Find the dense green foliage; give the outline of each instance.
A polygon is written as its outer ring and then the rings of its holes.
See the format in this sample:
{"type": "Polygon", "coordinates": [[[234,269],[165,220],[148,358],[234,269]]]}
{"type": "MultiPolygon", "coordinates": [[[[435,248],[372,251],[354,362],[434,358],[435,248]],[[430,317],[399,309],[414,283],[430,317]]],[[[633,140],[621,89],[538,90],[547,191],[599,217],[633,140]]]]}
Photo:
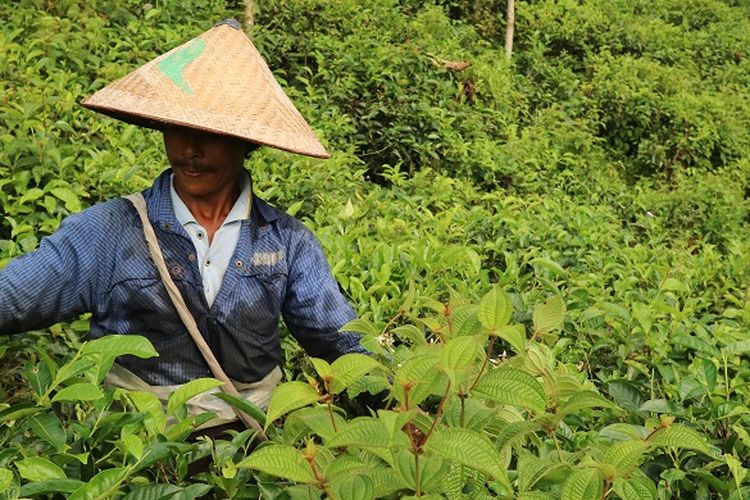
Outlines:
{"type": "MultiPolygon", "coordinates": [[[[262,149],[248,163],[258,194],[305,221],[321,239],[339,283],[364,320],[353,327],[365,332],[378,364],[361,361],[333,367],[307,360],[291,339],[285,339],[287,386],[269,410],[271,444],[248,454],[249,432],[228,441],[184,443],[194,421],[183,413],[189,392],[178,395],[166,415],[147,397],[99,388],[100,377],[121,345],[79,348],[87,327],[84,320],[2,340],[4,410],[0,411],[0,487],[9,497],[75,492],[80,498],[128,493],[133,498],[191,498],[211,490],[219,497],[307,498],[311,495],[371,495],[520,496],[531,498],[743,498],[750,494],[749,330],[750,324],[749,151],[750,141],[750,7],[740,0],[518,0],[515,51],[510,63],[503,58],[504,2],[305,0],[258,0],[252,37],[289,94],[334,154],[325,162],[262,149]],[[330,412],[332,403],[348,404],[340,393],[366,389],[348,382],[366,374],[372,390],[386,388],[392,398],[388,411],[367,418],[330,412]],[[187,462],[212,453],[213,473],[187,479],[187,462]],[[426,380],[421,400],[404,398],[405,386],[426,380]],[[481,454],[467,462],[453,451],[468,443],[481,454]],[[551,323],[543,322],[551,304],[565,305],[551,323]],[[387,491],[377,474],[384,474],[398,491],[387,491]],[[590,397],[568,413],[577,393],[590,397]],[[285,392],[298,402],[279,410],[285,392]],[[334,437],[327,423],[348,430],[334,437]]],[[[96,115],[79,107],[80,100],[113,79],[208,28],[215,19],[241,14],[239,2],[98,0],[21,0],[0,9],[0,192],[0,263],[30,250],[68,214],[96,202],[144,188],[166,166],[159,135],[96,115]]],[[[198,392],[211,386],[204,380],[190,389],[198,392]]]]}

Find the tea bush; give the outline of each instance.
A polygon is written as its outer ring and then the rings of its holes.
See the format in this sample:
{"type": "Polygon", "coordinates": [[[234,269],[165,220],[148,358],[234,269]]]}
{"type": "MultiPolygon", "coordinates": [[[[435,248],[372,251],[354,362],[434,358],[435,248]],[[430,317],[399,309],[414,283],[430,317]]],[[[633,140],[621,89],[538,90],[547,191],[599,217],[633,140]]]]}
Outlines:
{"type": "MultiPolygon", "coordinates": [[[[306,358],[289,336],[284,337],[286,383],[279,387],[267,415],[260,414],[271,442],[252,451],[249,430],[228,440],[185,442],[202,417],[186,417],[183,403],[214,383],[198,380],[163,409],[145,394],[100,387],[111,358],[126,348],[153,355],[142,339],[123,346],[110,339],[85,343],[86,319],[0,340],[6,376],[0,387],[0,489],[6,497],[63,496],[74,498],[192,498],[207,494],[223,498],[513,497],[520,498],[742,498],[748,495],[748,388],[750,244],[748,237],[748,61],[748,7],[739,1],[518,1],[515,54],[509,63],[502,55],[503,2],[259,0],[251,35],[296,104],[328,144],[334,156],[325,162],[262,149],[248,161],[257,194],[301,219],[318,234],[339,283],[361,318],[348,328],[362,332],[373,358],[350,357],[331,365],[306,358]],[[350,398],[362,392],[385,392],[388,404],[377,413],[358,412],[350,398]],[[214,464],[207,474],[188,478],[188,463],[211,454],[214,464]]],[[[84,96],[227,16],[242,16],[240,2],[22,1],[0,6],[0,202],[0,263],[30,250],[68,214],[99,201],[144,188],[166,166],[159,135],[92,114],[77,105],[84,96]]]]}

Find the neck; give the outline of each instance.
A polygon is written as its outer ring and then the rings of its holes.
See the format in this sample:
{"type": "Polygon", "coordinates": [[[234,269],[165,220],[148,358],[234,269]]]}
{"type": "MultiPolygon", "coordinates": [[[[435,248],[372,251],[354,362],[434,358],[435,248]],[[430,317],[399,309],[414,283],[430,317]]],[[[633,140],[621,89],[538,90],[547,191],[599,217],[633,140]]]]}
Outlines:
{"type": "Polygon", "coordinates": [[[196,222],[206,229],[211,237],[224,221],[234,205],[240,194],[240,182],[238,178],[236,182],[230,184],[218,191],[204,196],[195,196],[184,192],[175,184],[175,190],[180,198],[195,218],[196,222]]]}

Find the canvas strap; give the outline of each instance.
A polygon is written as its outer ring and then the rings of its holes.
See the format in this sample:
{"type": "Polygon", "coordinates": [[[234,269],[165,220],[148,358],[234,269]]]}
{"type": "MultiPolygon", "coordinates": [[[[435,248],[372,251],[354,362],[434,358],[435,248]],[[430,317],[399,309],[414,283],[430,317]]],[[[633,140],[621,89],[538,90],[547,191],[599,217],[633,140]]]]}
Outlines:
{"type": "MultiPolygon", "coordinates": [[[[240,393],[226,374],[202,336],[195,320],[167,269],[161,249],[152,226],[147,215],[147,209],[145,200],[141,193],[136,193],[124,197],[131,202],[137,211],[141,220],[146,241],[154,263],[166,288],[170,298],[179,316],[208,365],[215,378],[223,382],[221,389],[228,394],[241,399],[240,393]]],[[[235,412],[240,420],[250,429],[257,431],[257,439],[266,440],[261,426],[255,419],[233,406],[235,412]]]]}

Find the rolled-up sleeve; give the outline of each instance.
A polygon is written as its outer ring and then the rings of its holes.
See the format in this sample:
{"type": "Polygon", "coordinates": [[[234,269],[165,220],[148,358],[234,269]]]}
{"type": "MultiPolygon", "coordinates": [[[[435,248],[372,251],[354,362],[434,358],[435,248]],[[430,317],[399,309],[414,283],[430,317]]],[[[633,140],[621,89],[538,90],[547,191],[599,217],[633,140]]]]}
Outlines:
{"type": "Polygon", "coordinates": [[[73,318],[92,309],[96,271],[96,235],[84,212],[67,217],[53,235],[43,238],[37,250],[12,260],[6,267],[0,270],[0,334],[10,334],[45,327],[60,321],[73,318]]]}
{"type": "Polygon", "coordinates": [[[359,342],[359,335],[346,332],[338,332],[340,328],[357,316],[341,293],[337,283],[332,275],[326,258],[318,241],[310,231],[305,228],[298,233],[301,237],[290,251],[289,268],[289,280],[282,312],[285,322],[294,336],[311,356],[322,358],[330,362],[345,353],[354,352],[367,353],[359,342]]]}

